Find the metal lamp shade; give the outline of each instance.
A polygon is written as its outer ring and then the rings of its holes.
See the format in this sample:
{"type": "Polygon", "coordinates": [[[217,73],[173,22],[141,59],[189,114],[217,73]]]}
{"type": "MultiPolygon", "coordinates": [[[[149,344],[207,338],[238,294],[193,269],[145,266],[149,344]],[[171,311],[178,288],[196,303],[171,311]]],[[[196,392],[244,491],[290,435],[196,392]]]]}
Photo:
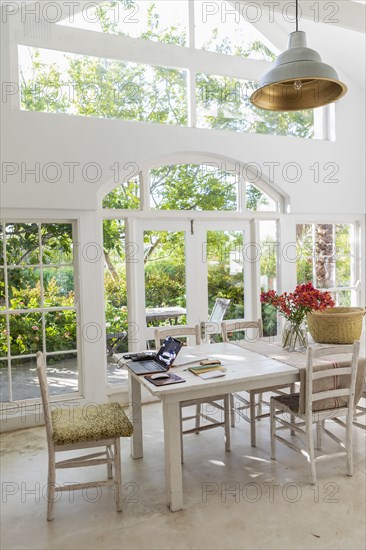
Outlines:
{"type": "Polygon", "coordinates": [[[302,31],[297,31],[290,34],[288,50],[278,56],[273,68],[261,79],[259,88],[252,95],[250,99],[253,105],[259,108],[272,111],[295,111],[320,107],[337,101],[347,93],[347,86],[339,81],[337,72],[330,66],[323,63],[319,54],[306,46],[306,34],[302,31]]]}

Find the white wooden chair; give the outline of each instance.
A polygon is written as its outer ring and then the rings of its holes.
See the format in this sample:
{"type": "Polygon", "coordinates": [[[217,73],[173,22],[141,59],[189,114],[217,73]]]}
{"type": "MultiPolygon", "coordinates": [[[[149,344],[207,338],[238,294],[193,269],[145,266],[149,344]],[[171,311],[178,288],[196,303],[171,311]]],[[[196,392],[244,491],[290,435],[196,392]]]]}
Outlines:
{"type": "Polygon", "coordinates": [[[338,457],[347,456],[347,465],[348,475],[352,477],[353,471],[352,438],[356,378],[360,343],[356,341],[351,345],[325,346],[319,347],[309,346],[307,350],[305,388],[300,386],[300,394],[294,394],[271,398],[271,458],[275,460],[276,441],[280,441],[288,447],[306,456],[310,466],[310,484],[316,484],[316,470],[315,466],[317,462],[338,457]],[[315,457],[313,434],[313,423],[316,423],[317,448],[321,450],[321,437],[323,432],[345,449],[339,452],[320,455],[315,457]],[[325,420],[339,417],[346,417],[346,441],[343,442],[325,427],[325,420]],[[301,448],[276,433],[280,430],[290,429],[306,436],[306,448],[301,448]],[[349,354],[350,360],[339,364],[335,363],[333,355],[349,354]],[[314,358],[330,357],[323,365],[314,367],[314,358]],[[295,420],[290,422],[282,416],[289,413],[295,420]],[[300,419],[300,422],[296,422],[296,418],[300,419]],[[275,423],[279,422],[279,428],[275,423]]]}
{"type": "MultiPolygon", "coordinates": [[[[366,425],[361,423],[356,420],[360,417],[364,417],[366,414],[366,407],[362,406],[361,404],[357,404],[355,408],[354,420],[353,422],[354,426],[358,427],[364,430],[366,430],[366,425]]],[[[365,400],[366,400],[366,382],[363,387],[362,393],[361,397],[365,400]]],[[[336,422],[340,423],[342,422],[338,420],[340,419],[335,419],[336,422]]]]}
{"type": "Polygon", "coordinates": [[[221,298],[216,298],[215,303],[211,312],[208,322],[201,322],[201,337],[203,341],[207,338],[207,342],[211,343],[211,338],[212,340],[215,334],[220,334],[221,330],[221,323],[223,320],[230,303],[231,299],[221,298]]]}
{"type": "MultiPolygon", "coordinates": [[[[225,450],[229,452],[230,448],[229,396],[230,395],[219,395],[209,398],[194,399],[182,402],[180,408],[181,432],[181,461],[183,464],[183,435],[195,433],[197,434],[202,431],[217,428],[223,428],[225,436],[225,450]],[[215,414],[220,415],[219,419],[211,417],[202,410],[203,406],[207,407],[207,405],[213,406],[215,414]],[[183,417],[183,409],[193,406],[196,407],[194,415],[187,416],[183,417]],[[191,429],[184,429],[183,423],[190,420],[195,420],[195,427],[191,429]],[[205,421],[205,425],[201,425],[201,419],[205,421]]],[[[157,328],[154,332],[155,344],[156,349],[159,349],[161,340],[169,336],[175,337],[186,336],[194,336],[196,345],[201,345],[200,329],[200,325],[194,326],[174,326],[157,328]]]]}
{"type": "MultiPolygon", "coordinates": [[[[235,416],[236,414],[245,420],[250,423],[250,442],[252,447],[256,447],[256,421],[269,417],[269,413],[263,413],[263,405],[269,405],[269,401],[263,400],[263,394],[269,392],[281,395],[287,395],[281,390],[289,387],[291,392],[295,390],[295,384],[286,384],[284,385],[261,388],[249,391],[249,400],[241,393],[232,393],[230,396],[231,427],[235,427],[235,416]],[[237,399],[241,405],[235,407],[235,399],[237,399]],[[256,395],[258,395],[258,401],[256,401],[256,395]]],[[[262,320],[254,321],[245,321],[239,320],[225,321],[221,322],[222,338],[224,342],[230,342],[230,337],[236,332],[246,331],[249,329],[254,329],[254,334],[252,338],[260,339],[263,335],[262,320]]]]}
{"type": "MultiPolygon", "coordinates": [[[[269,402],[263,399],[263,394],[267,392],[275,393],[281,395],[286,395],[282,390],[290,387],[290,391],[294,391],[295,387],[294,384],[288,384],[271,387],[260,388],[241,393],[234,393],[230,395],[231,426],[235,428],[235,418],[237,414],[246,421],[250,423],[251,444],[252,448],[256,446],[256,421],[264,418],[269,417],[269,413],[263,413],[263,405],[269,405],[269,402]],[[234,400],[238,400],[241,404],[237,407],[234,400]],[[249,400],[244,396],[249,392],[249,400]],[[255,400],[258,394],[258,401],[255,400]]],[[[250,329],[254,329],[253,339],[260,339],[263,334],[262,322],[260,318],[258,321],[251,321],[237,320],[225,321],[221,323],[222,331],[222,337],[224,342],[230,342],[231,335],[239,331],[241,332],[250,329]]]]}
{"type": "Polygon", "coordinates": [[[118,512],[122,511],[122,491],[121,466],[120,437],[131,437],[133,430],[132,426],[119,403],[113,403],[63,409],[57,408],[52,411],[49,397],[46,368],[44,362],[43,353],[37,352],[37,370],[40,386],[47,438],[48,450],[47,518],[50,522],[53,518],[53,505],[58,492],[81,490],[89,488],[113,486],[115,490],[115,498],[116,508],[118,512]],[[107,480],[72,484],[59,486],[56,483],[56,469],[75,468],[107,464],[107,480]],[[55,459],[58,452],[84,449],[98,447],[105,447],[104,451],[86,455],[82,455],[58,462],[55,459]]]}

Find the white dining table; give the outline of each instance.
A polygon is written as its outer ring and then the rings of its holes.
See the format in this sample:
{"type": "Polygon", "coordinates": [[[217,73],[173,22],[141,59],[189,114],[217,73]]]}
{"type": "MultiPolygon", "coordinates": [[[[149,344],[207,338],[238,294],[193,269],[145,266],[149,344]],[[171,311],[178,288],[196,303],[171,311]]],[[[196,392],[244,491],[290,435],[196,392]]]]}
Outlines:
{"type": "Polygon", "coordinates": [[[143,458],[143,430],[141,404],[141,387],[143,386],[154,396],[161,400],[163,414],[166,488],[167,494],[167,503],[172,512],[183,509],[183,486],[181,456],[180,419],[180,402],[227,394],[244,390],[248,390],[293,383],[299,381],[299,372],[297,368],[267,357],[251,350],[245,349],[229,343],[218,343],[216,344],[203,344],[199,346],[182,348],[173,368],[174,373],[185,379],[184,383],[161,386],[156,386],[144,378],[129,371],[130,401],[132,409],[133,426],[134,430],[131,440],[131,454],[134,459],[143,458]],[[188,362],[193,366],[192,361],[196,361],[196,365],[202,358],[218,358],[226,369],[225,376],[206,380],[188,371],[188,362]]]}

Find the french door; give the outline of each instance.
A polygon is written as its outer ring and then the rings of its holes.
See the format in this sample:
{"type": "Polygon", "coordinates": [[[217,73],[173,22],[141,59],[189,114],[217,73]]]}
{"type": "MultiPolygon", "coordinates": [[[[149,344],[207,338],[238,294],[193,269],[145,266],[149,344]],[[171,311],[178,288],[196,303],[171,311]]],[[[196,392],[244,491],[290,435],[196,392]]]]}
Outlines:
{"type": "Polygon", "coordinates": [[[256,304],[251,297],[257,294],[255,281],[256,277],[250,242],[250,225],[248,221],[174,220],[173,219],[130,220],[128,230],[128,241],[134,249],[130,259],[126,253],[129,294],[129,322],[135,325],[134,336],[130,343],[130,349],[143,348],[153,337],[154,327],[166,324],[184,324],[193,325],[208,321],[217,297],[228,298],[230,303],[224,319],[249,318],[256,314],[256,304]]]}

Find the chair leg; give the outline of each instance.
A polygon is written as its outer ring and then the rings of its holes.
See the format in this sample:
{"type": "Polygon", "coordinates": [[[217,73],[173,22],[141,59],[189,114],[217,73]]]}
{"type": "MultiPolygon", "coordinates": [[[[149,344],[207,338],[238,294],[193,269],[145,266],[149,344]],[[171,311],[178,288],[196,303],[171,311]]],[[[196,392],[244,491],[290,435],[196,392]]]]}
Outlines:
{"type": "MultiPolygon", "coordinates": [[[[108,479],[112,479],[113,477],[113,467],[112,463],[108,463],[107,466],[107,475],[108,479]]],[[[110,456],[111,452],[111,446],[107,446],[107,457],[110,456]]]]}
{"type": "Polygon", "coordinates": [[[55,463],[55,456],[53,452],[49,457],[48,466],[48,474],[47,497],[47,520],[52,522],[53,518],[53,509],[55,497],[56,472],[55,463]]]}
{"type": "Polygon", "coordinates": [[[306,429],[309,459],[310,471],[310,484],[313,485],[316,483],[316,476],[315,459],[314,444],[313,437],[312,422],[306,420],[306,429]]]}
{"type": "Polygon", "coordinates": [[[349,413],[346,420],[346,439],[347,461],[347,475],[352,477],[353,473],[353,419],[352,417],[349,413]]]}
{"type": "Polygon", "coordinates": [[[276,459],[276,446],[275,433],[276,429],[275,418],[275,405],[272,399],[270,401],[270,422],[271,444],[271,459],[274,460],[276,459]]]}
{"type": "Polygon", "coordinates": [[[255,410],[256,406],[255,399],[255,395],[254,391],[250,391],[250,428],[251,442],[251,446],[254,447],[256,446],[256,419],[255,410]]]}
{"type": "Polygon", "coordinates": [[[324,424],[324,421],[320,421],[316,423],[316,431],[317,447],[315,447],[319,450],[321,450],[322,438],[322,428],[324,424]]]}
{"type": "Polygon", "coordinates": [[[121,464],[121,455],[120,438],[116,438],[114,441],[114,466],[115,488],[115,493],[116,511],[121,513],[122,509],[122,487],[121,464]]]}
{"type": "Polygon", "coordinates": [[[230,404],[230,400],[231,394],[229,395],[225,395],[224,400],[224,418],[225,426],[224,424],[225,440],[225,449],[226,451],[230,451],[230,436],[231,438],[230,429],[230,419],[231,415],[230,404]]]}
{"type": "Polygon", "coordinates": [[[230,402],[231,420],[231,427],[235,427],[235,413],[234,402],[234,398],[233,394],[230,394],[230,402]]]}
{"type": "Polygon", "coordinates": [[[196,407],[196,413],[195,424],[195,428],[198,430],[194,433],[199,434],[200,423],[201,413],[201,404],[197,404],[196,407]]]}

